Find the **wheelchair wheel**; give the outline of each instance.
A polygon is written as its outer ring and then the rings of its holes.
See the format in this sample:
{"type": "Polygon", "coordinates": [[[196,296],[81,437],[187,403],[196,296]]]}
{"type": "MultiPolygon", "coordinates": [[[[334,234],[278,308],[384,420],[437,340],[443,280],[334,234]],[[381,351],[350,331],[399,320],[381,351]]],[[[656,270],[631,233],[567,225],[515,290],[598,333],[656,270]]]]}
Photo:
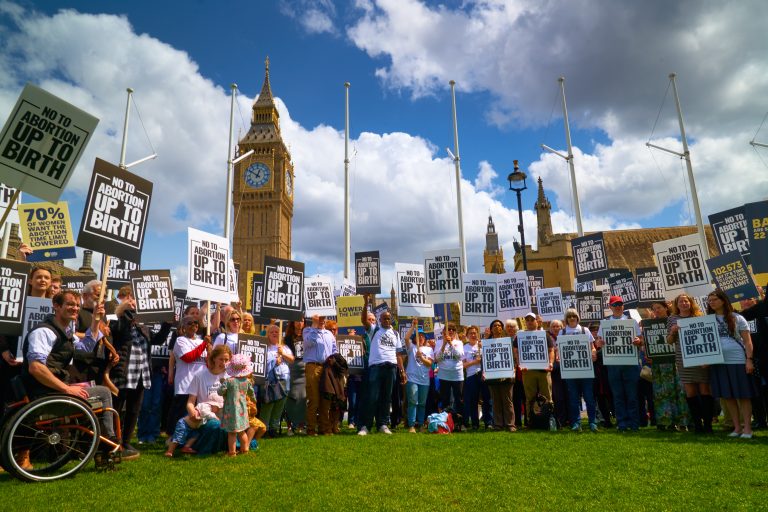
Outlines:
{"type": "Polygon", "coordinates": [[[52,396],[42,398],[24,406],[6,423],[0,436],[0,452],[2,452],[3,466],[19,479],[30,481],[52,481],[75,474],[91,459],[99,444],[99,422],[88,403],[75,397],[65,396],[52,396]],[[29,453],[29,462],[32,468],[24,468],[25,463],[23,453],[29,453]]]}

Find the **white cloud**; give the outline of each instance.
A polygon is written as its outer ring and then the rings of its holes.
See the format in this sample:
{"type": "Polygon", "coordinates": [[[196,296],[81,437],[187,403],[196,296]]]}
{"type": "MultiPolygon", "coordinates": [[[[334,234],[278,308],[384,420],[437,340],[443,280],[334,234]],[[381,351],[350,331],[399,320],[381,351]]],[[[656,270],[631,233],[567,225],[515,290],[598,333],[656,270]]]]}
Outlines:
{"type": "Polygon", "coordinates": [[[297,20],[302,28],[309,34],[320,34],[324,33],[335,34],[337,30],[334,23],[334,19],[336,16],[336,10],[332,0],[282,0],[280,3],[280,9],[283,14],[297,20]]]}
{"type": "Polygon", "coordinates": [[[494,197],[504,191],[499,186],[494,186],[495,180],[498,176],[498,173],[494,170],[492,165],[484,160],[479,163],[479,169],[474,182],[474,187],[478,190],[485,190],[490,192],[494,197]]]}

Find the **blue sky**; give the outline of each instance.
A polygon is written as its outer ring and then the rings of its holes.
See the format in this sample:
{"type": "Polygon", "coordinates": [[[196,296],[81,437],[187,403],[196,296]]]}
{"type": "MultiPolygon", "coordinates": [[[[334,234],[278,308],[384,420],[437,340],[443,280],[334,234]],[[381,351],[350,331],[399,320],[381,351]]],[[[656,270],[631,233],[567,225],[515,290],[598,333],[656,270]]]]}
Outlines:
{"type": "MultiPolygon", "coordinates": [[[[768,6],[759,0],[701,5],[697,2],[599,2],[475,1],[359,0],[355,2],[283,0],[254,2],[0,2],[0,38],[7,41],[0,53],[0,118],[4,119],[26,81],[35,83],[101,118],[101,123],[66,192],[77,230],[94,157],[118,160],[126,86],[130,86],[158,159],[131,169],[156,184],[142,267],[171,269],[179,282],[185,279],[186,225],[217,233],[222,231],[230,82],[240,85],[235,132],[247,130],[250,106],[262,86],[265,56],[269,55],[272,91],[279,99],[284,139],[291,149],[296,169],[293,257],[306,262],[310,271],[339,276],[342,268],[343,112],[344,81],[350,81],[352,172],[352,251],[381,250],[386,277],[395,261],[418,262],[424,251],[458,246],[453,168],[444,147],[453,147],[449,79],[456,79],[465,232],[470,271],[480,271],[487,214],[492,212],[509,260],[517,223],[516,200],[505,189],[514,158],[531,177],[523,199],[527,243],[535,244],[535,177],[542,176],[553,210],[554,231],[575,231],[566,162],[539,149],[541,143],[565,151],[557,77],[564,74],[585,230],[692,224],[680,160],[643,146],[649,138],[662,147],[681,148],[667,74],[676,71],[701,203],[705,215],[766,197],[766,156],[748,146],[768,107],[764,100],[768,77],[768,43],[763,32],[768,6]]],[[[152,152],[140,123],[133,111],[127,161],[137,160],[152,152]]]]}

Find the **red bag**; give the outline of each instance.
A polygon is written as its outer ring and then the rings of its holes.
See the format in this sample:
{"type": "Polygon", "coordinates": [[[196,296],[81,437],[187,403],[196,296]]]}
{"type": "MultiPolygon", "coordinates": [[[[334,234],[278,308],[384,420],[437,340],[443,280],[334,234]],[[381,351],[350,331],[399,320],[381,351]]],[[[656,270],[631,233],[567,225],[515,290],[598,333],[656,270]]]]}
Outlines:
{"type": "Polygon", "coordinates": [[[449,412],[448,417],[446,423],[448,425],[448,429],[447,429],[442,426],[441,425],[438,429],[438,434],[451,434],[454,429],[454,424],[453,419],[451,414],[449,412]]]}

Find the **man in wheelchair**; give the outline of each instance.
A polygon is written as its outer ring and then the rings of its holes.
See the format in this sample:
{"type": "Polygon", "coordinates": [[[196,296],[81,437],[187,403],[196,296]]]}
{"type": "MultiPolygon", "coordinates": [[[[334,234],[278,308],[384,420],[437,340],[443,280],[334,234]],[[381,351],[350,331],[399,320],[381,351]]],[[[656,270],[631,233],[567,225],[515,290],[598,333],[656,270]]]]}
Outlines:
{"type": "MultiPolygon", "coordinates": [[[[102,335],[99,329],[99,318],[104,315],[103,305],[99,305],[95,312],[92,323],[83,339],[73,338],[71,333],[73,322],[77,320],[80,307],[80,296],[77,292],[66,290],[56,294],[52,299],[54,313],[48,317],[29,333],[23,343],[23,363],[21,376],[28,398],[33,400],[42,396],[54,394],[68,394],[86,400],[90,397],[95,397],[100,401],[103,408],[112,408],[112,397],[108,388],[103,386],[90,386],[86,383],[70,383],[68,368],[76,350],[93,351],[102,335]]],[[[106,410],[101,416],[101,427],[104,436],[112,440],[116,440],[112,413],[106,410]]],[[[20,452],[18,461],[22,467],[30,466],[29,453],[20,452]]],[[[112,449],[105,445],[105,451],[112,449]]]]}

